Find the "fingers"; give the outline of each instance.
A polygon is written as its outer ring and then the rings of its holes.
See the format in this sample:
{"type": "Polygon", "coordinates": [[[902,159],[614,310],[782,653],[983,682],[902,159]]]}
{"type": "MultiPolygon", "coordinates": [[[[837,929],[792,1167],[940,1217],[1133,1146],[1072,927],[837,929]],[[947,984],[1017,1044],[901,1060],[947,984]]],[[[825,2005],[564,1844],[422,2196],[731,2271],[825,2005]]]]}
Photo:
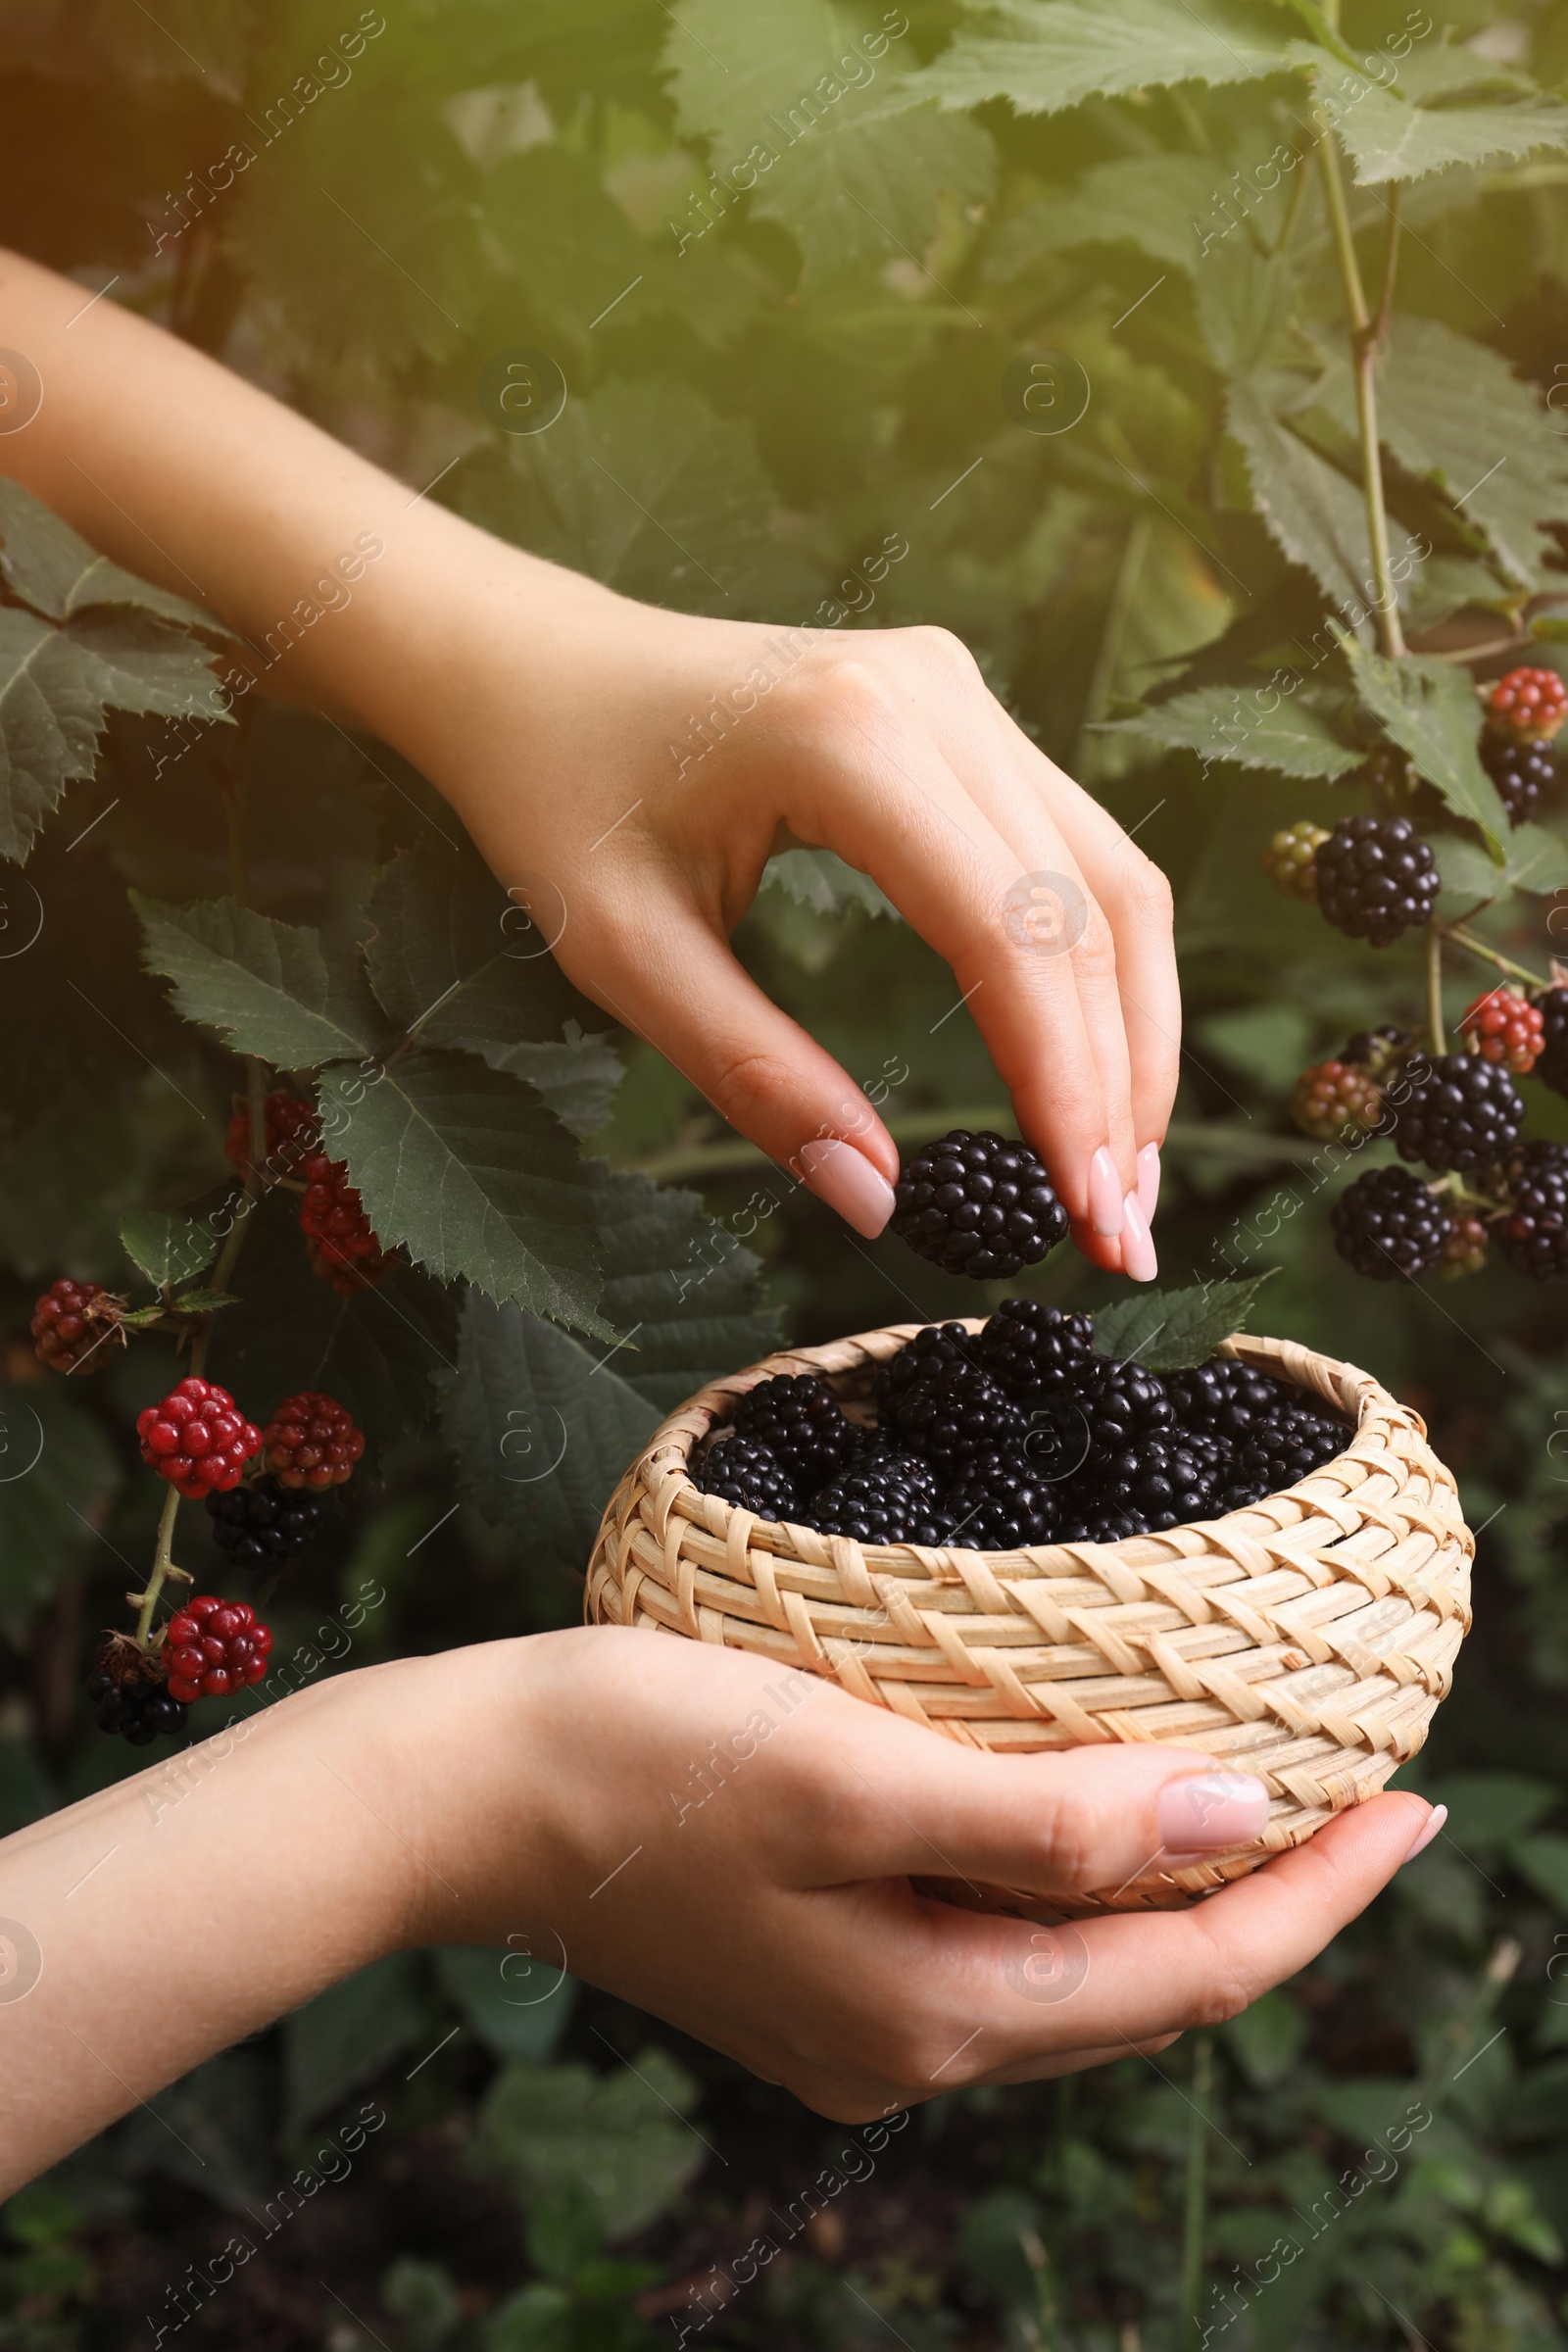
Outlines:
{"type": "Polygon", "coordinates": [[[655,1047],[692,1081],[729,1123],[793,1172],[868,1239],[881,1232],[893,1210],[899,1152],[863,1091],[825,1051],[760,989],[698,908],[683,883],[640,869],[612,913],[589,908],[557,944],[557,956],[575,983],[655,1047]],[[628,906],[636,907],[635,928],[625,918],[628,906]]]}

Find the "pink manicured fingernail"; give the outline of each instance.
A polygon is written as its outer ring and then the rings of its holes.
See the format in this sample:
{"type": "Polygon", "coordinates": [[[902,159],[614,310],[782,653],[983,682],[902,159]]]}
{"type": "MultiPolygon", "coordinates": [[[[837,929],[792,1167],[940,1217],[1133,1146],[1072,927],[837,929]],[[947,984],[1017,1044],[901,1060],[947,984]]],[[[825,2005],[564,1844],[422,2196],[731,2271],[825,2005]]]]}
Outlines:
{"type": "Polygon", "coordinates": [[[1153,1281],[1158,1271],[1157,1258],[1146,1216],[1136,1193],[1130,1193],[1125,1198],[1122,1249],[1124,1270],[1131,1279],[1141,1282],[1153,1281]]]}
{"type": "Polygon", "coordinates": [[[1090,1164],[1089,1177],[1089,1200],[1091,1223],[1096,1233],[1103,1238],[1113,1238],[1122,1232],[1124,1219],[1123,1200],[1120,1177],[1113,1159],[1105,1146],[1096,1150],[1090,1164]]]}
{"type": "Polygon", "coordinates": [[[1168,1855],[1211,1850],[1249,1841],[1260,1835],[1268,1820],[1270,1800],[1266,1787],[1255,1775],[1218,1772],[1184,1778],[1167,1784],[1159,1793],[1156,1817],[1159,1835],[1168,1855]]]}
{"type": "Polygon", "coordinates": [[[1140,1205],[1147,1221],[1152,1224],[1158,1199],[1161,1173],[1159,1147],[1152,1143],[1142,1148],[1137,1156],[1137,1193],[1140,1205]]]}
{"type": "Polygon", "coordinates": [[[1425,1823],[1417,1834],[1404,1858],[1405,1864],[1414,1859],[1442,1831],[1446,1820],[1448,1809],[1446,1804],[1439,1804],[1432,1809],[1425,1823]]]}
{"type": "Polygon", "coordinates": [[[862,1236],[872,1240],[883,1232],[896,1205],[893,1188],[858,1150],[836,1138],[815,1140],[803,1147],[798,1156],[805,1179],[810,1189],[862,1236]]]}

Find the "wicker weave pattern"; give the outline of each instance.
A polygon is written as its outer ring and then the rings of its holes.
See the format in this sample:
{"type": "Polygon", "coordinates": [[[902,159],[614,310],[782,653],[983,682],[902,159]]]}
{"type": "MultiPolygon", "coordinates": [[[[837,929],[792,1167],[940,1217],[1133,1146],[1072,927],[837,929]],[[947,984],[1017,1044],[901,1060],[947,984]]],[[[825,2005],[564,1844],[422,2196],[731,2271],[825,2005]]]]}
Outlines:
{"type": "MultiPolygon", "coordinates": [[[[1110,1544],[1077,1544],[1007,1552],[878,1545],[769,1523],[696,1489],[686,1472],[693,1445],[727,1422],[733,1398],[772,1373],[817,1371],[855,1415],[869,1419],[872,1372],[919,1327],[906,1324],[773,1357],[707,1388],[665,1421],[620,1483],[605,1514],[587,1578],[588,1616],[733,1645],[838,1680],[846,1690],[965,1743],[1013,1752],[1106,1740],[1175,1740],[1264,1778],[1274,1803],[1263,1839],[1185,1870],[1151,1873],[1072,1907],[1078,1911],[1178,1907],[1308,1837],[1337,1811],[1373,1793],[1422,1743],[1469,1620],[1470,1537],[1450,1474],[1427,1446],[1423,1424],[1365,1373],[1286,1342],[1238,1336],[1225,1350],[1325,1398],[1356,1425],[1348,1451],[1306,1480],[1241,1513],[1110,1544]]],[[[998,1889],[998,1904],[1026,1907],[998,1889]]]]}

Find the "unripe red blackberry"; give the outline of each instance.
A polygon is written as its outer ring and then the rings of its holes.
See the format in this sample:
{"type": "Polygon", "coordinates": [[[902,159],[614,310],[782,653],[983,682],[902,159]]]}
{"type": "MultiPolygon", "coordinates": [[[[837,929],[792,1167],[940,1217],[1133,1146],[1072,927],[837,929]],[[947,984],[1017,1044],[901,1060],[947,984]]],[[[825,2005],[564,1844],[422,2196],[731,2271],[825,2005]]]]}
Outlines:
{"type": "Polygon", "coordinates": [[[384,1250],[364,1212],[359,1192],[348,1181],[347,1164],[318,1152],[304,1159],[300,1171],[307,1185],[298,1219],[307,1241],[312,1270],[345,1296],[379,1282],[397,1261],[397,1252],[384,1250]]]}
{"type": "Polygon", "coordinates": [[[1438,1270],[1442,1279],[1447,1281],[1462,1279],[1482,1271],[1487,1263],[1489,1239],[1488,1228],[1480,1217],[1469,1210],[1452,1214],[1442,1260],[1438,1270]]]}
{"type": "Polygon", "coordinates": [[[859,1432],[846,1417],[827,1384],[814,1375],[783,1375],[764,1380],[736,1400],[732,1417],[736,1434],[765,1446],[783,1464],[801,1495],[810,1494],[847,1467],[857,1451],[859,1432]]]}
{"type": "Polygon", "coordinates": [[[1375,947],[1387,947],[1413,926],[1424,924],[1432,913],[1442,885],[1430,845],[1416,833],[1408,818],[1356,814],[1338,823],[1316,853],[1317,900],[1324,917],[1350,937],[1364,939],[1375,947]]]}
{"type": "MultiPolygon", "coordinates": [[[[305,1157],[319,1149],[316,1112],[312,1103],[282,1089],[268,1093],[265,1102],[265,1151],[268,1169],[274,1174],[295,1174],[305,1157]]],[[[250,1168],[250,1114],[248,1105],[236,1109],[227,1128],[224,1148],[227,1158],[243,1176],[250,1168]]]]}
{"type": "Polygon", "coordinates": [[[1393,1138],[1400,1157],[1441,1172],[1485,1169],[1505,1161],[1524,1122],[1525,1106],[1505,1068],[1466,1053],[1434,1056],[1420,1082],[1411,1085],[1399,1111],[1393,1138]]]}
{"type": "Polygon", "coordinates": [[[261,1446],[261,1432],[241,1415],[227,1391],[193,1375],[182,1380],[159,1404],[143,1409],[136,1423],[143,1460],[189,1499],[200,1500],[215,1489],[223,1493],[239,1485],[245,1463],[261,1446]]]}
{"type": "Polygon", "coordinates": [[[97,1371],[109,1358],[113,1344],[124,1345],[124,1334],[119,1319],[125,1309],[126,1299],[97,1283],[61,1277],[36,1301],[30,1328],[38,1360],[62,1374],[97,1371]]]}
{"type": "Polygon", "coordinates": [[[1467,1009],[1458,1027],[1473,1051],[1486,1060],[1502,1065],[1515,1074],[1527,1074],[1535,1065],[1544,1046],[1544,1027],[1542,1011],[1519,992],[1499,986],[1480,996],[1467,1009]]]}
{"type": "Polygon", "coordinates": [[[264,1466],[285,1489],[320,1491],[346,1482],[365,1451],[365,1440],[346,1408],[322,1392],[301,1392],[284,1399],[276,1408],[264,1433],[262,1443],[264,1466]]]}
{"type": "Polygon", "coordinates": [[[1550,742],[1519,741],[1488,733],[1481,740],[1482,761],[1495,786],[1512,827],[1534,819],[1558,799],[1563,779],[1561,766],[1550,742]]]}
{"type": "Polygon", "coordinates": [[[1068,1219],[1036,1153],[1027,1146],[988,1131],[956,1130],[912,1155],[901,1172],[890,1229],[922,1256],[952,1272],[978,1280],[1006,1279],[1028,1264],[1039,1262],[1067,1234],[1068,1219]]]}
{"type": "Polygon", "coordinates": [[[222,1600],[213,1595],[196,1595],[170,1618],[164,1648],[171,1697],[187,1704],[202,1696],[226,1696],[265,1679],[273,1639],[270,1630],[258,1622],[249,1604],[222,1600]]]}
{"type": "Polygon", "coordinates": [[[1534,1074],[1551,1090],[1568,1098],[1568,987],[1556,986],[1538,994],[1533,1001],[1543,1022],[1543,1042],[1534,1074]]]}
{"type": "Polygon", "coordinates": [[[1448,1234],[1448,1214],[1442,1200],[1404,1168],[1387,1167],[1366,1171],[1349,1186],[1335,1204],[1332,1214],[1336,1249],[1358,1273],[1372,1280],[1414,1279],[1441,1263],[1448,1234]]]}
{"type": "Polygon", "coordinates": [[[1332,1060],[1305,1068],[1297,1079],[1291,1109],[1296,1124],[1308,1136],[1325,1141],[1337,1140],[1348,1129],[1362,1134],[1378,1127],[1382,1113],[1382,1091],[1365,1070],[1344,1061],[1332,1060]]]}
{"type": "Polygon", "coordinates": [[[1486,699],[1487,729],[1494,734],[1521,741],[1547,741],[1559,732],[1568,713],[1568,689],[1555,669],[1520,664],[1496,682],[1486,699]]]}
{"type": "Polygon", "coordinates": [[[1328,830],[1304,818],[1275,832],[1258,862],[1284,896],[1313,903],[1318,897],[1317,853],[1330,837],[1328,830]]]}
{"type": "Polygon", "coordinates": [[[1510,1213],[1496,1227],[1498,1246],[1511,1266],[1537,1280],[1568,1278],[1568,1145],[1539,1139],[1523,1146],[1509,1164],[1507,1186],[1510,1213]]]}

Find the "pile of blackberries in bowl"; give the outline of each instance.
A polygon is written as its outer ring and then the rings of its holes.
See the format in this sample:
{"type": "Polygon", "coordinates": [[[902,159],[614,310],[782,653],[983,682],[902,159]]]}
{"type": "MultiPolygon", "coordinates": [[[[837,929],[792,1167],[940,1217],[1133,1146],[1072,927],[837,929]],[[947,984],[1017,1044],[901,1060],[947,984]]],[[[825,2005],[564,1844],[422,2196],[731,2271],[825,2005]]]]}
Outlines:
{"type": "Polygon", "coordinates": [[[1354,1430],[1315,1398],[1229,1356],[1161,1375],[1096,1352],[1090,1319],[1022,1298],[1005,1300],[977,1333],[959,1321],[925,1327],[876,1370],[874,1426],[851,1418],[824,1380],[813,1374],[772,1376],[735,1400],[730,1428],[717,1434],[691,1469],[697,1487],[767,1520],[876,1543],[997,1550],[1068,1542],[1113,1542],[1241,1510],[1300,1480],[1346,1449],[1354,1430]]]}

